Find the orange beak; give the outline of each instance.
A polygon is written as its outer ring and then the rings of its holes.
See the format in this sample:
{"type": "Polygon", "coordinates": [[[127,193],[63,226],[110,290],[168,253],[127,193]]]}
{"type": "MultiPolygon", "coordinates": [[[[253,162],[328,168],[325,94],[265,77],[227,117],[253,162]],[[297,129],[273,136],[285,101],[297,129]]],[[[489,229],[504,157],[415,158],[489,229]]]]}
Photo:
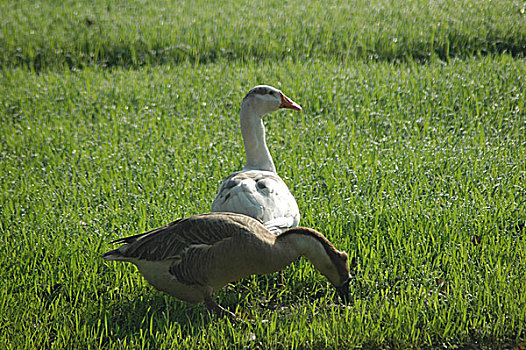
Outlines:
{"type": "Polygon", "coordinates": [[[301,106],[296,103],[282,93],[280,91],[281,99],[281,103],[280,108],[286,108],[295,110],[300,111],[302,110],[301,106]]]}

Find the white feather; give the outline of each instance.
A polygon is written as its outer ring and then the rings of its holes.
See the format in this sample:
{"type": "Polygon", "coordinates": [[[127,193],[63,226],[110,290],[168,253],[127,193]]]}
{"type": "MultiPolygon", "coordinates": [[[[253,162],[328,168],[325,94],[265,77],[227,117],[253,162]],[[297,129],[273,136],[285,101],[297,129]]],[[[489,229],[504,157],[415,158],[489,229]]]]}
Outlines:
{"type": "Polygon", "coordinates": [[[301,110],[299,106],[285,96],[281,91],[269,86],[257,86],[249,92],[242,102],[241,107],[241,127],[246,153],[246,164],[243,170],[230,175],[222,183],[214,200],[211,208],[212,212],[232,212],[248,215],[261,221],[273,234],[278,234],[290,228],[298,226],[300,219],[300,213],[295,199],[282,179],[277,175],[276,170],[265,140],[265,131],[262,121],[262,116],[282,108],[289,108],[301,110]]]}

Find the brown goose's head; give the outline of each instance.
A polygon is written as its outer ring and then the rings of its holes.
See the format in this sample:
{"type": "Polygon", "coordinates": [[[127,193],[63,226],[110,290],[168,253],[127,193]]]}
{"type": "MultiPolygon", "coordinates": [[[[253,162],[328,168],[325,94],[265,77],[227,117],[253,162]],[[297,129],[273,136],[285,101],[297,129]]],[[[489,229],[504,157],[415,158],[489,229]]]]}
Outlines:
{"type": "Polygon", "coordinates": [[[304,227],[298,227],[286,231],[279,236],[278,239],[286,239],[287,236],[295,236],[293,243],[300,254],[308,258],[319,271],[333,284],[342,300],[347,304],[350,300],[349,295],[350,269],[348,256],[346,252],[337,250],[331,242],[327,238],[317,231],[313,229],[304,227]]]}

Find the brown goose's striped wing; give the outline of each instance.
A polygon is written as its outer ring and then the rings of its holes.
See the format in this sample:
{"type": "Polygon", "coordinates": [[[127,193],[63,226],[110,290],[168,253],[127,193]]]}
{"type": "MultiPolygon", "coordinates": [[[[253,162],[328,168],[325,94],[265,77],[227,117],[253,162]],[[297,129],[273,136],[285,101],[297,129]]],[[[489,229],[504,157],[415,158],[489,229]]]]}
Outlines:
{"type": "MultiPolygon", "coordinates": [[[[247,255],[247,251],[253,251],[253,247],[261,242],[273,240],[275,236],[270,233],[261,222],[245,215],[232,213],[217,213],[228,217],[230,219],[213,225],[217,228],[221,231],[228,231],[232,233],[223,235],[212,244],[205,242],[190,245],[174,260],[169,269],[169,273],[181,283],[189,285],[195,285],[221,287],[225,281],[230,282],[249,275],[244,273],[240,274],[239,270],[246,270],[246,266],[240,266],[240,261],[247,262],[242,257],[247,255]]],[[[249,260],[253,257],[248,252],[249,260]]]]}
{"type": "Polygon", "coordinates": [[[173,226],[179,223],[179,222],[184,219],[179,219],[177,220],[172,222],[164,226],[157,228],[151,230],[144,233],[137,234],[135,235],[122,238],[109,242],[113,244],[118,244],[123,243],[130,244],[149,235],[151,235],[155,234],[160,231],[167,230],[172,226],[173,226]]]}
{"type": "Polygon", "coordinates": [[[167,225],[141,234],[122,239],[115,241],[118,243],[125,243],[125,245],[116,250],[122,257],[142,260],[155,261],[170,259],[178,259],[188,249],[211,246],[223,240],[228,239],[235,235],[252,234],[252,232],[259,230],[263,227],[258,221],[247,216],[233,213],[209,213],[178,220],[167,225]]]}

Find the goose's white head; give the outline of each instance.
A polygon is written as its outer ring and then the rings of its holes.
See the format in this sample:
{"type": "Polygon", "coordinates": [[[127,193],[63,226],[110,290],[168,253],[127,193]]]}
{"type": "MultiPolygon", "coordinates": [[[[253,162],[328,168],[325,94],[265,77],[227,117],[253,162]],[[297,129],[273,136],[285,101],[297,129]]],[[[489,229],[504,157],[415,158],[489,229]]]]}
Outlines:
{"type": "Polygon", "coordinates": [[[275,111],[281,108],[286,108],[300,111],[302,110],[301,106],[296,103],[289,98],[281,91],[273,87],[266,85],[258,85],[250,90],[244,98],[241,105],[241,109],[246,108],[251,109],[254,114],[260,117],[275,111]]]}

